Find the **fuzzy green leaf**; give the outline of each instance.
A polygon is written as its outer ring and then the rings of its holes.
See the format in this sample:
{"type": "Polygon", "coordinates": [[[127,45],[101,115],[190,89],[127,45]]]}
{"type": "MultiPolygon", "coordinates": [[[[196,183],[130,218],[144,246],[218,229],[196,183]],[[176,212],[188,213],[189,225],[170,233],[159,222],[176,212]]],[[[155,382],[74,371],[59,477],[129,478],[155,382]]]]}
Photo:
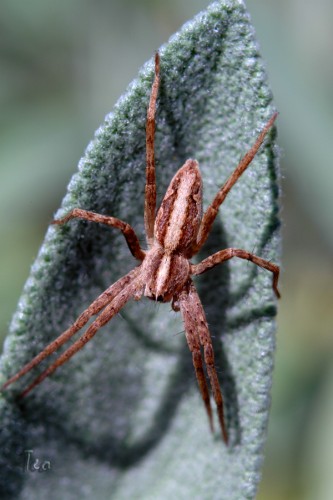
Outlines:
{"type": "MultiPolygon", "coordinates": [[[[259,479],[268,418],[274,346],[274,317],[276,308],[271,287],[271,274],[248,263],[235,259],[198,278],[196,283],[207,314],[216,354],[216,362],[224,396],[230,445],[227,449],[219,435],[211,436],[195,378],[180,319],[167,305],[157,305],[147,300],[132,302],[79,353],[24,399],[18,402],[14,397],[27,381],[18,383],[1,396],[1,440],[0,487],[3,498],[112,498],[123,499],[254,498],[259,479]],[[28,455],[30,469],[37,458],[49,470],[39,473],[27,470],[28,455]]],[[[190,157],[198,159],[203,177],[205,208],[273,112],[272,98],[250,20],[241,0],[223,0],[215,3],[185,26],[160,50],[162,79],[158,103],[156,150],[158,191],[160,199],[177,169],[190,157]]],[[[6,342],[2,363],[2,381],[15,372],[68,326],[99,293],[135,265],[122,236],[115,230],[81,221],[72,221],[65,226],[50,227],[23,293],[6,342]]],[[[152,59],[144,67],[97,132],[71,181],[58,218],[75,206],[115,216],[132,224],[143,243],[143,209],[145,174],[145,117],[153,75],[152,59]]],[[[211,235],[200,258],[229,246],[245,248],[265,258],[278,262],[279,242],[277,211],[276,159],[273,130],[251,166],[234,188],[223,205],[211,235]]]]}

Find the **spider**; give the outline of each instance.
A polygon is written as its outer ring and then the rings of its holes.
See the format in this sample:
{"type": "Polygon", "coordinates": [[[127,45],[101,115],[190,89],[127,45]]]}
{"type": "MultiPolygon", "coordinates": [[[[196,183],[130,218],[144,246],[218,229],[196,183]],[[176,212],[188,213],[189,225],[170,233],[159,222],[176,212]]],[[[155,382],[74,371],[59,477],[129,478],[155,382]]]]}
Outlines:
{"type": "Polygon", "coordinates": [[[204,370],[204,362],[216,405],[219,425],[224,442],[228,444],[228,435],[224,415],[222,395],[214,362],[214,351],[203,307],[191,277],[204,273],[217,265],[234,257],[245,259],[273,273],[273,289],[277,297],[281,297],[277,288],[279,273],[278,266],[245,250],[234,248],[223,249],[194,265],[190,260],[202,247],[208,236],[220,206],[233,186],[252,161],[278,114],[274,113],[259,135],[254,144],[241,160],[237,167],[215,196],[214,200],[202,217],[202,180],[197,161],[189,158],[172,179],[159,209],[156,214],[156,188],[154,147],[156,103],[160,78],[160,58],[157,52],[155,58],[155,71],[147,113],[146,128],[146,178],[144,216],[145,230],[148,249],[142,250],[137,236],[131,226],[119,219],[76,208],[63,218],[53,221],[53,224],[61,225],[75,218],[101,223],[120,229],[124,236],[130,251],[140,264],[105,290],[76,320],[72,325],[14,375],[3,385],[2,390],[26,374],[70,339],[95,315],[99,314],[83,334],[28,386],[19,396],[25,396],[59,367],[65,363],[89,341],[93,338],[96,333],[120,311],[131,298],[138,300],[143,296],[158,302],[172,302],[172,309],[176,312],[180,311],[184,322],[186,340],[190,351],[198,384],[208,418],[210,429],[214,433],[213,416],[208,385],[204,370]]]}

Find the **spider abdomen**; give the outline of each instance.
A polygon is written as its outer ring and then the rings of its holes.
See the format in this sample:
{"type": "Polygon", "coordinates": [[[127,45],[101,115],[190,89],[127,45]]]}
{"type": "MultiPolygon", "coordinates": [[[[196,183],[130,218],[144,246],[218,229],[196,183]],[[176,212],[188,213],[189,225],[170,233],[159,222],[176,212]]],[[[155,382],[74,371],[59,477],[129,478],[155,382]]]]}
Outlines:
{"type": "Polygon", "coordinates": [[[197,161],[190,159],[185,162],[172,179],[156,216],[154,235],[156,240],[168,253],[177,252],[181,252],[186,255],[193,245],[196,240],[201,220],[202,206],[202,180],[197,161]]]}

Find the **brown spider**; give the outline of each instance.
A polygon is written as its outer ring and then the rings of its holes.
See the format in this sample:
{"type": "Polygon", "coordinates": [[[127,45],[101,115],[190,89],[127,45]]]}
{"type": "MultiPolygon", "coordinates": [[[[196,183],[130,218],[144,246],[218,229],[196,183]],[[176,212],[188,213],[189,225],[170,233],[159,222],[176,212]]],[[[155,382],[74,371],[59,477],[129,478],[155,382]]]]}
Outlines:
{"type": "Polygon", "coordinates": [[[166,302],[172,301],[173,311],[181,311],[184,323],[186,339],[191,352],[196,376],[209,421],[210,427],[213,433],[213,418],[208,387],[203,366],[203,357],[205,363],[216,406],[223,439],[227,444],[228,438],[224,417],[222,396],[214,362],[214,352],[204,311],[191,276],[201,274],[221,263],[234,257],[246,259],[273,273],[273,289],[277,297],[281,297],[277,287],[279,272],[279,267],[242,249],[228,248],[215,253],[198,264],[191,264],[190,259],[201,249],[207,238],[220,206],[230,190],[251,162],[276,118],[278,113],[272,115],[252,147],[245,155],[237,167],[219,191],[202,217],[202,181],[197,161],[189,158],[175,175],[169,186],[156,216],[156,188],[154,147],[156,102],[159,84],[160,63],[158,53],[155,57],[155,75],[147,114],[146,131],[146,177],[144,219],[148,250],[143,250],[132,227],[119,219],[76,208],[63,218],[52,223],[62,225],[75,217],[119,228],[123,234],[133,256],[142,263],[107,289],[82,313],[72,325],[3,385],[2,390],[27,373],[66,342],[87,323],[92,316],[100,313],[83,334],[21,393],[22,398],[69,359],[94,337],[98,330],[113,318],[131,298],[139,300],[143,295],[155,301],[166,302]]]}

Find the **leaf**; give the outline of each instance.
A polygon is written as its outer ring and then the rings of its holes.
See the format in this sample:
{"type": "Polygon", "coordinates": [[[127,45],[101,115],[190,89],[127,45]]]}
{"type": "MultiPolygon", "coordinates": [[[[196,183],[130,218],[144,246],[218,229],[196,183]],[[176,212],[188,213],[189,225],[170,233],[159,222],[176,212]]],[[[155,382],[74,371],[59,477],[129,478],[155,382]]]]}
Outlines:
{"type": "MultiPolygon", "coordinates": [[[[157,305],[147,300],[131,303],[79,353],[24,399],[18,402],[14,396],[27,382],[18,383],[2,395],[2,431],[1,484],[2,498],[171,498],[253,498],[259,481],[268,417],[274,345],[274,317],[276,309],[271,288],[271,275],[247,263],[233,260],[198,278],[196,282],[206,310],[216,353],[216,360],[223,392],[231,444],[227,449],[218,435],[212,437],[197,387],[190,356],[185,341],[179,316],[170,311],[170,305],[157,305]],[[39,473],[31,471],[36,459],[48,469],[39,473]]],[[[159,94],[156,143],[158,190],[161,199],[173,174],[190,157],[198,159],[203,177],[205,206],[235,167],[273,111],[272,99],[253,31],[243,1],[217,1],[186,25],[160,49],[162,80],[159,94]]],[[[59,228],[50,227],[26,285],[11,325],[2,360],[3,381],[63,331],[100,292],[135,265],[122,236],[112,229],[80,221],[73,221],[59,228]]],[[[153,75],[153,60],[146,65],[96,133],[70,183],[58,218],[75,206],[116,216],[130,223],[144,242],[143,203],[145,176],[145,117],[153,75]]],[[[277,212],[276,157],[272,132],[250,168],[233,189],[221,209],[212,234],[200,258],[227,246],[244,247],[274,261],[278,261],[279,239],[277,212]]]]}

